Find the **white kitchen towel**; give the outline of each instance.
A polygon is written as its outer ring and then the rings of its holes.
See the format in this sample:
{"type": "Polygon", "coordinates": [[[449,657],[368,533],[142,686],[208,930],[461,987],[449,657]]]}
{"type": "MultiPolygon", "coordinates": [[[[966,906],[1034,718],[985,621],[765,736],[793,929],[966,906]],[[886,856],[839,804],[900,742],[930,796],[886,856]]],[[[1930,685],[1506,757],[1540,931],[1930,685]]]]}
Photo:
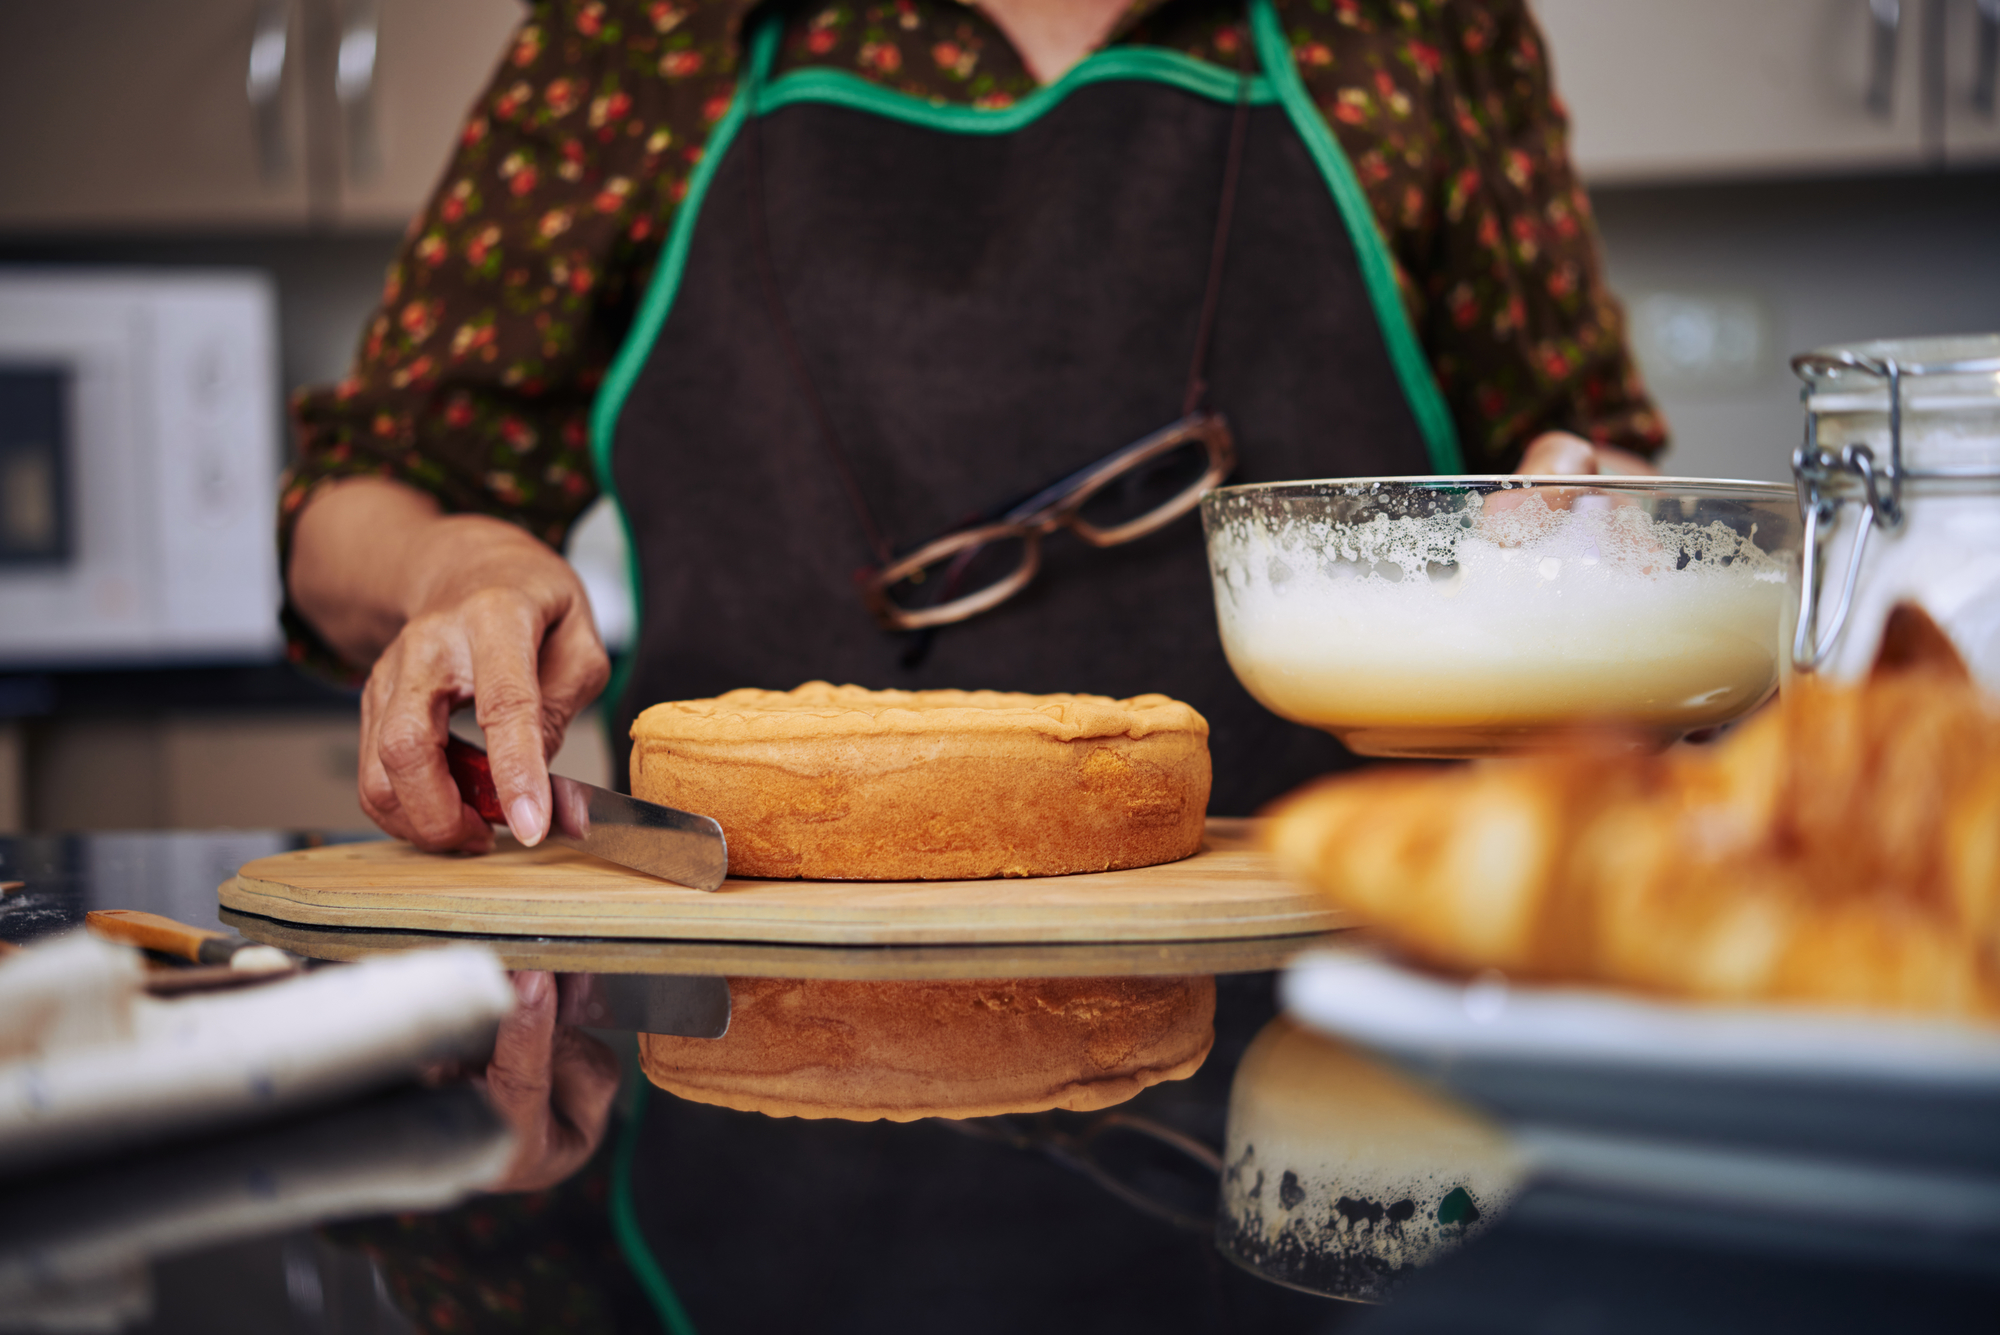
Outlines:
{"type": "MultiPolygon", "coordinates": [[[[39,1178],[24,1188],[0,1191],[0,1331],[24,1323],[23,1314],[58,1314],[85,1295],[119,1294],[122,1276],[144,1275],[148,1261],[339,1219],[394,1212],[444,1210],[500,1176],[509,1162],[513,1137],[476,1091],[463,1085],[437,1090],[402,1089],[273,1126],[177,1143],[160,1151],[39,1178]]],[[[80,1328],[44,1320],[43,1329],[80,1328]]]]}
{"type": "Polygon", "coordinates": [[[145,969],[140,951],[107,943],[78,931],[0,961],[0,1063],[130,1041],[136,1005],[142,993],[145,969]]]}
{"type": "MultiPolygon", "coordinates": [[[[0,1065],[0,1172],[31,1171],[85,1155],[126,1148],[171,1135],[261,1119],[407,1078],[434,1061],[460,1056],[482,1043],[514,1003],[514,993],[495,955],[479,946],[458,945],[377,957],[264,986],[174,1000],[156,1000],[128,993],[129,1036],[113,1037],[118,1025],[92,1024],[111,1041],[53,1043],[0,1065]]],[[[77,968],[77,1006],[101,1012],[106,988],[127,987],[117,968],[77,968]]],[[[32,949],[0,966],[0,994],[5,992],[4,976],[42,951],[81,950],[67,939],[32,949]]],[[[91,942],[107,952],[125,949],[91,942]]]]}

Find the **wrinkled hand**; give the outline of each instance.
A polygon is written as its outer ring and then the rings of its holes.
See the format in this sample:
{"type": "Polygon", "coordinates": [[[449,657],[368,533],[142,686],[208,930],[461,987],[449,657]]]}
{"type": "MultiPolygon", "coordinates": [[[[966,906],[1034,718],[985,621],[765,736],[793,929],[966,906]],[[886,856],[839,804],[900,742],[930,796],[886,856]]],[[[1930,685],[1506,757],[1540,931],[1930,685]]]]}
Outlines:
{"type": "Polygon", "coordinates": [[[528,970],[512,975],[518,1005],[500,1024],[493,1056],[480,1078],[490,1104],[517,1137],[515,1151],[505,1174],[486,1189],[497,1192],[534,1191],[554,1186],[581,1168],[601,1144],[619,1084],[619,1062],[608,1047],[573,1027],[556,1022],[557,988],[553,974],[528,970]]]}
{"type": "MultiPolygon", "coordinates": [[[[1558,476],[1640,476],[1658,473],[1646,459],[1616,447],[1600,446],[1567,432],[1548,432],[1536,438],[1525,450],[1515,475],[1558,476]]],[[[1492,520],[1523,511],[1532,504],[1539,504],[1551,512],[1568,512],[1582,495],[1593,497],[1593,505],[1630,504],[1586,487],[1548,483],[1492,492],[1485,497],[1482,514],[1492,520]]],[[[1507,546],[1523,540],[1523,534],[1515,533],[1499,539],[1507,546]]]]}
{"type": "Polygon", "coordinates": [[[1515,472],[1519,474],[1562,475],[1657,475],[1658,469],[1641,456],[1617,447],[1598,445],[1567,432],[1546,432],[1531,442],[1515,472]]]}
{"type": "Polygon", "coordinates": [[[583,587],[571,567],[554,550],[510,524],[482,516],[453,516],[433,524],[413,552],[411,611],[399,632],[374,664],[362,697],[359,790],[362,810],[384,830],[430,851],[491,849],[493,832],[458,795],[442,754],[452,710],[469,701],[484,732],[496,788],[513,834],[531,846],[549,830],[551,799],[547,765],[572,719],[600,693],[609,677],[609,665],[583,587]]]}

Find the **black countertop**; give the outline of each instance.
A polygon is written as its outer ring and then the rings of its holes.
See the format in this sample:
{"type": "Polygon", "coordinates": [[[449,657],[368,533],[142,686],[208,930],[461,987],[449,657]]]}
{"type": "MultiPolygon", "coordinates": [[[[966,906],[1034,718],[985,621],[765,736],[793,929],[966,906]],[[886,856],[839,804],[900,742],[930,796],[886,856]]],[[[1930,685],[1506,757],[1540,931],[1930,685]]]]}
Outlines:
{"type": "MultiPolygon", "coordinates": [[[[629,1065],[619,1120],[588,1168],[551,1192],[482,1198],[432,1214],[373,1219],[351,1200],[315,1230],[291,1221],[271,1232],[189,1250],[158,1238],[151,1270],[99,1303],[125,1304],[131,1330],[660,1330],[659,1297],[628,1263],[635,1231],[698,1331],[1013,1331],[1050,1323],[1097,1332],[1537,1332],[1991,1330],[2000,1325],[2000,1277],[1861,1253],[1821,1254],[1794,1232],[1781,1246],[1730,1226],[1662,1227],[1660,1219],[1532,1186],[1491,1231],[1413,1278],[1384,1306],[1340,1302],[1270,1283],[1224,1259],[1205,1225],[1145,1208],[1147,1199],[1198,1218],[1214,1206],[1213,1184],[1181,1154],[1077,1152],[1109,1114],[1135,1119],[1222,1149],[1233,1074],[1246,1045],[1275,1012],[1273,974],[1218,979],[1215,1049],[1195,1077],[1153,1087],[1110,1112],[904,1123],[773,1118],[641,1092],[629,1065]]],[[[243,861],[323,839],[294,832],[0,838],[0,879],[28,882],[0,902],[0,939],[24,943],[76,926],[90,907],[142,908],[201,925],[216,925],[215,887],[243,861]]],[[[288,1154],[325,1162],[410,1135],[479,1134],[481,1106],[460,1089],[394,1091],[255,1133],[192,1143],[31,1183],[0,1183],[0,1219],[42,1200],[100,1210],[106,1228],[161,1207],[162,1193],[288,1154]]],[[[0,1227],[0,1286],[8,1263],[0,1227]]]]}

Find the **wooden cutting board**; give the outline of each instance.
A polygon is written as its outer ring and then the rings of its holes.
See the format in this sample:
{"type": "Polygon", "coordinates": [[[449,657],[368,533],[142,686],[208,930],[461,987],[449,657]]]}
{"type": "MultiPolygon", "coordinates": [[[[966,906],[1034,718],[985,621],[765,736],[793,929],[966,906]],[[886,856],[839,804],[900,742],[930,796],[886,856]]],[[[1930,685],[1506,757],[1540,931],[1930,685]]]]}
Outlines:
{"type": "Polygon", "coordinates": [[[730,880],[712,894],[678,887],[568,849],[547,845],[530,851],[506,839],[492,854],[473,857],[429,855],[400,842],[331,846],[276,855],[247,863],[218,893],[225,908],[293,924],[508,936],[635,938],[825,945],[972,945],[1012,943],[1193,941],[1293,935],[1350,926],[1345,915],[1279,877],[1245,820],[1210,820],[1203,851],[1180,862],[1145,868],[1070,876],[949,882],[863,882],[730,880]]]}
{"type": "Polygon", "coordinates": [[[1156,941],[894,945],[812,945],[722,941],[572,937],[510,937],[302,925],[223,909],[219,919],[249,939],[316,960],[351,961],[377,954],[432,947],[455,939],[474,941],[492,951],[506,969],[548,970],[560,973],[666,974],[841,980],[961,980],[1084,977],[1160,977],[1264,972],[1280,968],[1302,953],[1336,946],[1348,935],[1343,932],[1183,941],[1156,941]]]}

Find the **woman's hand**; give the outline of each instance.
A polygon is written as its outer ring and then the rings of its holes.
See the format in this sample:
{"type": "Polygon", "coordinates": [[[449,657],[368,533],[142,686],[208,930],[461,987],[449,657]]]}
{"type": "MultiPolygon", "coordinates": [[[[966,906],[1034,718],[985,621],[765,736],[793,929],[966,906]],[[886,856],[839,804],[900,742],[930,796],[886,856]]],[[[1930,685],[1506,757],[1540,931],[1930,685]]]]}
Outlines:
{"type": "Polygon", "coordinates": [[[354,662],[374,662],[362,699],[359,791],[362,810],[386,831],[428,850],[491,848],[492,831],[459,796],[442,755],[450,714],[469,701],[485,736],[496,788],[512,832],[527,845],[539,842],[549,828],[551,799],[546,760],[558,749],[570,721],[599,694],[610,669],[581,581],[558,553],[510,523],[479,515],[442,516],[431,497],[381,479],[357,479],[321,487],[299,518],[290,573],[293,601],[335,649],[354,662]]]}
{"type": "Polygon", "coordinates": [[[620,1078],[618,1060],[608,1047],[574,1027],[556,1022],[558,988],[553,974],[539,971],[515,972],[516,1008],[500,1023],[493,1057],[483,1073],[483,1084],[489,1103],[516,1136],[515,1150],[505,1174],[486,1188],[491,1191],[534,1191],[554,1186],[584,1166],[603,1139],[620,1078]]]}
{"type": "Polygon", "coordinates": [[[1567,432],[1547,432],[1535,439],[1527,448],[1515,473],[1520,474],[1556,475],[1657,475],[1658,469],[1641,456],[1617,447],[1598,445],[1567,432]]]}

